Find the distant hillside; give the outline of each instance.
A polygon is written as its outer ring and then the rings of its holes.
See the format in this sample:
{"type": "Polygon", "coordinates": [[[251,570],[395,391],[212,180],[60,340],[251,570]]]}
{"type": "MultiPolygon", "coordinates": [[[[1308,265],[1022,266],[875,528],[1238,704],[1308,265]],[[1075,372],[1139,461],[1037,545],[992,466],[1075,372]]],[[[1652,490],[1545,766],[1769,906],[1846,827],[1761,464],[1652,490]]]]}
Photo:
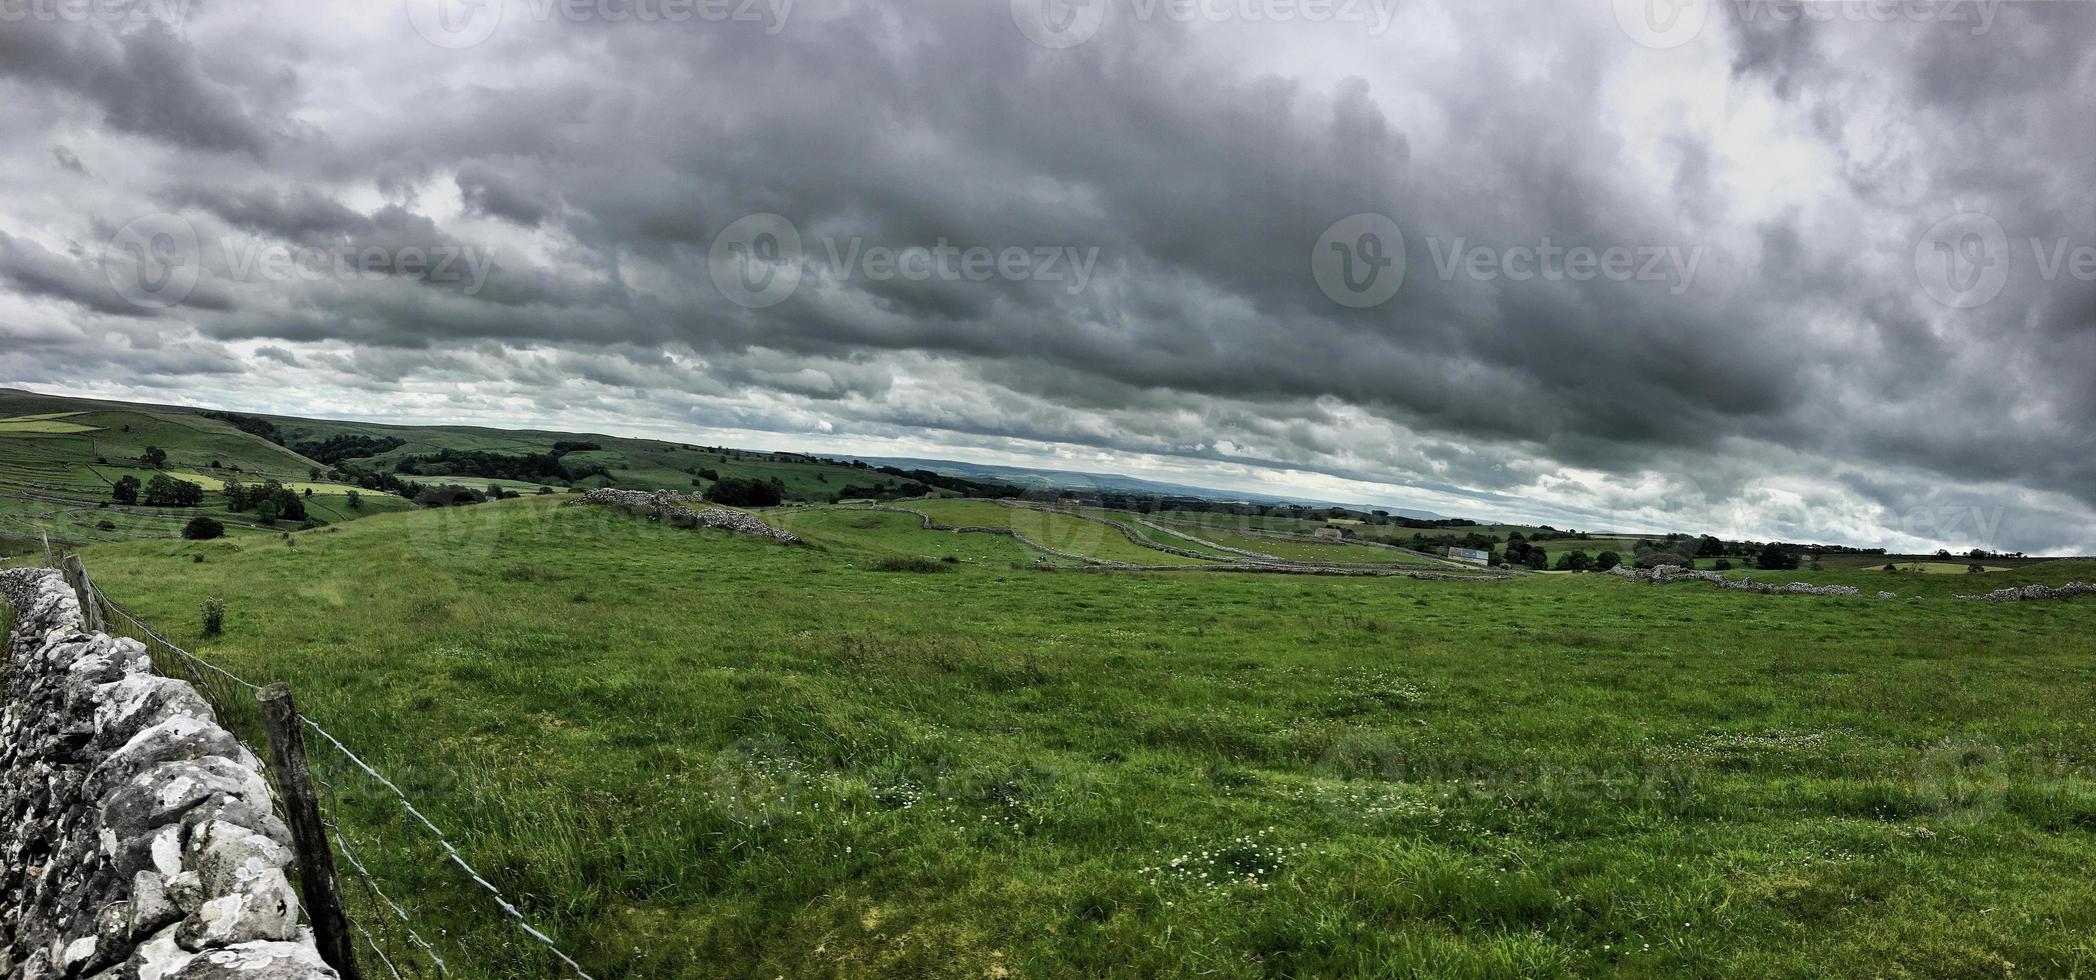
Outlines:
{"type": "Polygon", "coordinates": [[[567,492],[610,486],[637,489],[711,490],[723,481],[749,481],[784,501],[1016,494],[1010,485],[843,463],[802,455],[584,433],[463,426],[418,426],[317,419],[69,397],[0,388],[0,554],[39,548],[43,536],[68,544],[176,536],[196,516],[217,520],[234,536],[290,530],[435,503],[471,503],[488,496],[567,492]],[[118,484],[128,476],[144,486],[156,476],[193,485],[203,491],[196,503],[174,506],[119,499],[118,484]],[[233,495],[270,481],[283,485],[296,499],[279,508],[258,508],[233,495]]]}
{"type": "Polygon", "coordinates": [[[1431,512],[1369,504],[1347,503],[1310,498],[1277,496],[1238,490],[1224,490],[1166,483],[1110,474],[972,463],[949,460],[881,457],[855,457],[871,464],[887,465],[979,479],[998,480],[1029,488],[1107,491],[1216,501],[1268,504],[1299,504],[1317,507],[1335,507],[1363,511],[1382,510],[1393,515],[1422,520],[1445,520],[1443,516],[1431,512]]]}

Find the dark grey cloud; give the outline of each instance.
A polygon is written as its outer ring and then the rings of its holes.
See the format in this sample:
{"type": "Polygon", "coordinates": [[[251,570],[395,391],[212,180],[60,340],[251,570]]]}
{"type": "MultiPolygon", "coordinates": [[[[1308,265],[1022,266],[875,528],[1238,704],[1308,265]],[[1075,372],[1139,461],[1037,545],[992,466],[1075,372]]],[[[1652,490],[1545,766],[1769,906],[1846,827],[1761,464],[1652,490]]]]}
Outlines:
{"type": "Polygon", "coordinates": [[[1434,1],[1401,7],[1385,34],[1364,24],[1184,22],[1115,4],[1095,37],[1063,51],[1031,44],[1003,4],[869,2],[794,7],[785,24],[542,21],[515,3],[488,39],[458,50],[426,42],[399,7],[200,7],[181,25],[0,25],[0,96],[56,100],[6,120],[42,134],[68,180],[0,193],[0,345],[46,367],[112,327],[180,335],[180,355],[146,342],[84,361],[108,384],[189,361],[285,390],[344,393],[271,408],[373,412],[408,392],[539,421],[616,416],[635,426],[698,426],[1048,456],[1081,451],[1247,482],[1282,469],[1315,483],[1598,523],[1644,522],[1909,544],[1983,534],[2004,548],[2096,550],[2096,285],[2046,267],[2045,248],[2096,246],[2096,98],[2089,4],[2005,4],[1906,4],[1888,21],[1855,4],[1717,3],[1700,35],[1680,49],[1640,47],[1603,3],[1521,12],[1434,1]],[[195,297],[166,312],[131,309],[99,281],[95,252],[116,227],[152,211],[180,215],[204,243],[195,297]],[[479,284],[237,276],[223,253],[258,242],[309,249],[470,250],[487,261],[479,284]],[[1407,280],[1387,303],[1362,311],[1335,305],[1310,273],[1313,249],[1332,222],[1360,211],[1387,215],[1404,230],[1407,280]],[[724,228],[759,211],[788,217],[807,246],[801,288],[779,305],[747,310],[714,289],[708,253],[724,228]],[[1962,211],[1990,215],[2012,247],[2001,295],[1968,310],[1932,299],[1914,253],[1937,221],[1962,211]],[[837,259],[946,244],[1092,254],[1086,279],[884,277],[837,259]],[[1655,282],[1482,277],[1463,271],[1461,248],[1503,259],[1549,244],[1691,256],[1655,282]],[[1957,506],[2006,515],[1959,529],[1915,515],[1957,506]]]}

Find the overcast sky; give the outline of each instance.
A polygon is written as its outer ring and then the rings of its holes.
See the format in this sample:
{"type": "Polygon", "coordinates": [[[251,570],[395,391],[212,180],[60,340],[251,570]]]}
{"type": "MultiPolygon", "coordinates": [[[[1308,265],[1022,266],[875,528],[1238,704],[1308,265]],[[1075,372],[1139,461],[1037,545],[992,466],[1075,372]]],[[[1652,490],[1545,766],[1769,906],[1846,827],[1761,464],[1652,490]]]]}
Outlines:
{"type": "Polygon", "coordinates": [[[1667,0],[1201,0],[602,1],[0,2],[0,385],[306,415],[558,427],[773,448],[1041,465],[1583,527],[1674,529],[1871,545],[2096,554],[2096,7],[2084,1],[1780,6],[1667,0]]]}

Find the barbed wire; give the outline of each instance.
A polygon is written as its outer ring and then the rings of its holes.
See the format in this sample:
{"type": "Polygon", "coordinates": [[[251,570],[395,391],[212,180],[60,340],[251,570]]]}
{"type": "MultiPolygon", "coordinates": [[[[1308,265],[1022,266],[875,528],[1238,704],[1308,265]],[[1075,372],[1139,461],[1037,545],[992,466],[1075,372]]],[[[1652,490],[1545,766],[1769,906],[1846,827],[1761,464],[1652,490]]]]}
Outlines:
{"type": "MultiPolygon", "coordinates": [[[[444,832],[431,821],[394,782],[351,750],[343,741],[309,717],[299,715],[303,724],[362,772],[390,792],[407,814],[431,834],[448,861],[486,891],[519,930],[534,939],[582,980],[596,980],[548,935],[532,925],[520,909],[463,857],[444,832]]],[[[230,706],[215,685],[205,682],[205,671],[212,677],[258,694],[265,689],[168,641],[88,579],[90,598],[134,627],[141,639],[174,655],[183,671],[198,681],[197,685],[223,717],[230,706]]],[[[432,945],[414,931],[408,912],[379,889],[377,879],[349,847],[339,823],[327,822],[340,851],[365,885],[398,919],[411,941],[423,949],[442,974],[449,975],[450,968],[432,945]]],[[[385,955],[364,922],[352,920],[393,978],[402,977],[391,959],[385,955]]]]}

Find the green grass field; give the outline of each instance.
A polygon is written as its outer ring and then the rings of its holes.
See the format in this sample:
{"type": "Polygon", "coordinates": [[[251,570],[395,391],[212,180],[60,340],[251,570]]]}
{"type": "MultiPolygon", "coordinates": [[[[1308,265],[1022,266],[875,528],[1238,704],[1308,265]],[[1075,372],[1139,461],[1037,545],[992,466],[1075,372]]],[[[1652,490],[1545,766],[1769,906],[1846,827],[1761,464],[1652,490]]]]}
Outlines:
{"type": "Polygon", "coordinates": [[[1241,560],[1242,556],[1237,556],[1223,550],[1157,531],[1138,522],[1137,515],[1133,512],[1092,507],[1076,508],[1075,512],[1083,515],[1111,521],[1130,530],[1144,540],[1160,545],[1201,554],[1213,559],[1227,561],[1241,560]]]}
{"type": "Polygon", "coordinates": [[[910,514],[843,507],[778,510],[767,515],[769,522],[818,545],[833,546],[851,555],[844,560],[855,563],[868,554],[884,558],[918,556],[939,559],[952,557],[965,562],[1000,564],[1034,564],[1042,554],[1006,536],[923,531],[920,519],[910,514]]]}
{"type": "MultiPolygon", "coordinates": [[[[108,544],[84,552],[100,584],[182,643],[256,681],[291,680],[305,709],[406,785],[482,869],[600,977],[1576,976],[2074,976],[2090,970],[2096,926],[2096,731],[2086,719],[2096,680],[2096,602],[1952,603],[1968,579],[1852,570],[1782,575],[1900,591],[1899,600],[1756,596],[1690,584],[1652,587],[1598,575],[1537,576],[1502,582],[1012,569],[997,537],[916,531],[903,521],[833,509],[773,513],[814,543],[794,548],[529,498],[476,508],[383,515],[278,539],[108,544]],[[937,575],[876,571],[881,556],[938,554],[973,548],[937,575]],[[226,598],[226,634],[199,635],[204,597],[226,598]]],[[[456,960],[453,976],[548,976],[475,890],[382,848],[364,854],[418,915],[481,951],[456,960]]],[[[1988,587],[2091,577],[2087,562],[1986,575],[1988,587]]],[[[388,839],[378,810],[353,809],[353,831],[388,839]]]]}
{"type": "Polygon", "coordinates": [[[1213,524],[1170,523],[1166,525],[1191,534],[1213,544],[1260,553],[1291,561],[1435,565],[1439,563],[1387,549],[1355,544],[1322,542],[1307,538],[1291,539],[1272,534],[1249,534],[1223,530],[1213,524]]]}
{"type": "Polygon", "coordinates": [[[935,521],[946,525],[1009,528],[1044,546],[1068,553],[1129,564],[1165,566],[1209,564],[1203,560],[1156,550],[1134,543],[1114,528],[1067,514],[1031,508],[1011,507],[985,500],[950,499],[899,502],[899,506],[929,514],[935,521]]]}

